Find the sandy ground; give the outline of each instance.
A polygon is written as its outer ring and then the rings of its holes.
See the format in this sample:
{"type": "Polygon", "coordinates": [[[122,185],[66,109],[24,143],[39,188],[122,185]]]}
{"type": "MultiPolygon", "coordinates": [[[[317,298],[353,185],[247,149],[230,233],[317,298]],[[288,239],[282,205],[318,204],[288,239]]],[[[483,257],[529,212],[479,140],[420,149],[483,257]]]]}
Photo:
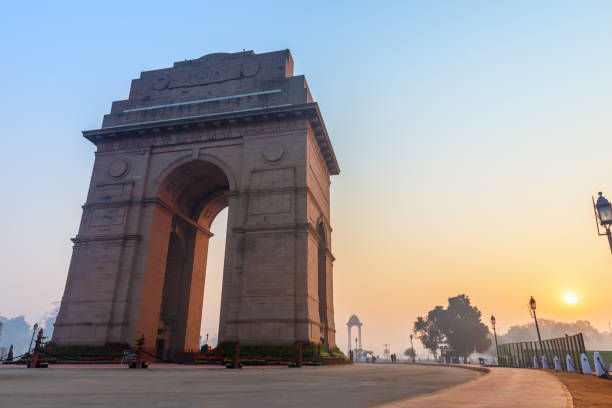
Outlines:
{"type": "Polygon", "coordinates": [[[574,402],[574,407],[581,408],[585,408],[612,407],[612,380],[598,378],[592,375],[585,375],[573,373],[561,372],[555,372],[551,370],[554,375],[564,383],[572,395],[574,402]]]}
{"type": "Polygon", "coordinates": [[[411,365],[407,364],[356,364],[351,366],[327,367],[304,367],[299,369],[250,367],[240,370],[229,370],[222,368],[183,369],[179,366],[153,366],[146,370],[134,370],[113,366],[106,368],[50,368],[46,369],[0,368],[0,406],[15,407],[139,407],[352,407],[368,407],[438,391],[482,377],[482,373],[461,368],[411,365]]]}

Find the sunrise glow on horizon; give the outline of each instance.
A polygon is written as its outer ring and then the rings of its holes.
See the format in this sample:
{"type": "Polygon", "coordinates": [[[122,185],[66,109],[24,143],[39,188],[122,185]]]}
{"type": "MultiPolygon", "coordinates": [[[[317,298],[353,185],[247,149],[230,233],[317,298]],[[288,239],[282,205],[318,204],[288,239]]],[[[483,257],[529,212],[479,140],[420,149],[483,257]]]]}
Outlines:
{"type": "Polygon", "coordinates": [[[574,304],[578,302],[578,299],[576,295],[572,293],[567,293],[564,297],[564,301],[569,304],[574,304]]]}

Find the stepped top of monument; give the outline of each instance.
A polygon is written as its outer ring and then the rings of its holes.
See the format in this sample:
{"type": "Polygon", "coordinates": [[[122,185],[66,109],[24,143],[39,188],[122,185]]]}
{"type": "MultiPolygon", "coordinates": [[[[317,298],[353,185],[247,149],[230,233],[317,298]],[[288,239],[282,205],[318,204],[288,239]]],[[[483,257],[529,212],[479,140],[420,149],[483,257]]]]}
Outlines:
{"type": "Polygon", "coordinates": [[[339,168],[318,105],[313,100],[305,76],[293,76],[293,60],[289,49],[259,54],[252,51],[209,54],[196,59],[175,62],[172,67],[142,72],[139,78],[132,80],[128,99],[113,102],[110,113],[104,116],[101,129],[83,131],[84,136],[96,144],[116,140],[125,136],[134,137],[134,131],[141,135],[149,130],[172,129],[176,126],[186,128],[211,122],[216,123],[253,118],[279,118],[288,113],[308,117],[331,174],[339,174],[339,168]]]}
{"type": "Polygon", "coordinates": [[[114,101],[110,113],[104,117],[102,128],[107,128],[201,115],[244,111],[248,109],[267,108],[313,102],[304,76],[293,76],[293,60],[289,50],[257,54],[252,51],[209,54],[197,59],[175,62],[173,67],[142,72],[139,78],[132,81],[128,100],[114,101]]]}

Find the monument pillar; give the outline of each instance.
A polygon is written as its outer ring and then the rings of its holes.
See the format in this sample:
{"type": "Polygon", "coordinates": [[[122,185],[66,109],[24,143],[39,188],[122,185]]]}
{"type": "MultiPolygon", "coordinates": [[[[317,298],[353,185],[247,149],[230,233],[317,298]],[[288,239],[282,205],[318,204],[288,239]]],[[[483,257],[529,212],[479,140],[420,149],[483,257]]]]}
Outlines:
{"type": "Polygon", "coordinates": [[[352,349],[352,344],[351,331],[352,327],[350,325],[348,328],[348,351],[350,352],[352,349]]]}

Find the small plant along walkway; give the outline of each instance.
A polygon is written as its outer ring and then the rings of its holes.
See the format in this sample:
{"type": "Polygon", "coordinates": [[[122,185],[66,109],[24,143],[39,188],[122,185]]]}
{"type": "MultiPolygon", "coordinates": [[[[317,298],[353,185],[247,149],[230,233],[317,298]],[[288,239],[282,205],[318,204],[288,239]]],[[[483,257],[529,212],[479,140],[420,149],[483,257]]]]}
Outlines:
{"type": "Polygon", "coordinates": [[[568,408],[573,407],[572,396],[562,382],[547,370],[543,370],[493,367],[488,374],[482,376],[475,380],[442,390],[438,392],[382,405],[378,408],[387,408],[450,407],[524,407],[545,408],[549,407],[568,408]]]}

